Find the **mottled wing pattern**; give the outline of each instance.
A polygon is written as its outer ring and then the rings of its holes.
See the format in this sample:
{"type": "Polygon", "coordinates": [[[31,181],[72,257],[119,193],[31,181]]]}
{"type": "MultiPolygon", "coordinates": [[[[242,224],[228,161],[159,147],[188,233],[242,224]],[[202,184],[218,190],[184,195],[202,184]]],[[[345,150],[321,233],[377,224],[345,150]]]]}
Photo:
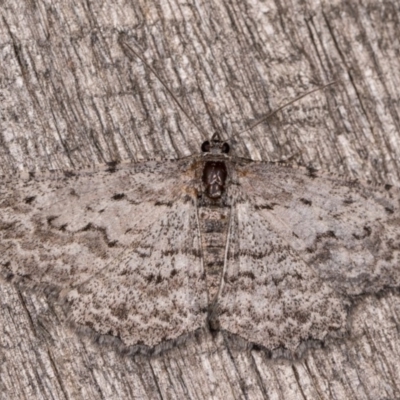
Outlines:
{"type": "Polygon", "coordinates": [[[229,237],[229,249],[225,274],[215,315],[222,329],[270,349],[282,346],[293,351],[303,339],[322,339],[331,331],[344,330],[347,315],[346,306],[349,296],[378,291],[386,287],[394,287],[400,285],[400,239],[399,194],[392,189],[387,191],[364,187],[353,181],[345,181],[325,176],[315,176],[304,169],[294,169],[262,163],[251,163],[236,167],[238,185],[232,195],[235,209],[229,237]]]}
{"type": "Polygon", "coordinates": [[[73,323],[93,328],[96,333],[118,335],[126,345],[155,346],[166,340],[175,339],[205,325],[207,296],[202,263],[193,178],[190,159],[171,162],[147,162],[90,173],[69,174],[61,178],[32,178],[26,182],[17,181],[3,182],[0,188],[0,267],[3,274],[38,286],[59,288],[71,305],[71,319],[73,323]]]}
{"type": "Polygon", "coordinates": [[[280,347],[294,351],[302,341],[310,338],[322,340],[330,331],[339,330],[344,327],[346,318],[345,306],[340,296],[319,279],[313,271],[282,236],[277,232],[264,214],[248,203],[238,203],[232,216],[231,231],[229,237],[229,248],[223,284],[214,318],[218,318],[218,327],[271,350],[280,347]]]}

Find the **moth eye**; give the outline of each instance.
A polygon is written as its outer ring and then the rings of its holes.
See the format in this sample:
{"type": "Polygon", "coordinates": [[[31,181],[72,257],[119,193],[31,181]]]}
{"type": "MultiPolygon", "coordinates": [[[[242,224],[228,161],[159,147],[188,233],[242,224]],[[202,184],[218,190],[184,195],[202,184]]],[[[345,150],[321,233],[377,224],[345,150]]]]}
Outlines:
{"type": "Polygon", "coordinates": [[[209,152],[210,150],[210,143],[209,141],[205,141],[205,143],[204,141],[201,147],[202,152],[209,152]]]}
{"type": "Polygon", "coordinates": [[[230,147],[228,143],[224,143],[221,148],[221,152],[225,154],[228,154],[230,150],[230,147]]]}

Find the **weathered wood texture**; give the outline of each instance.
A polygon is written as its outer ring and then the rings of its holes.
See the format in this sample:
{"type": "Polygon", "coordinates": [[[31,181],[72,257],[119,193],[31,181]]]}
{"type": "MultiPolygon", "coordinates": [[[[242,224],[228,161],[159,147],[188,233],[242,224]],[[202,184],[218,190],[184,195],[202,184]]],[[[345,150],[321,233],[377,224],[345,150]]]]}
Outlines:
{"type": "MultiPolygon", "coordinates": [[[[277,160],[291,156],[298,162],[378,183],[400,184],[400,137],[399,104],[400,70],[400,3],[396,1],[278,1],[268,0],[149,2],[144,0],[66,1],[4,1],[0,2],[0,24],[0,166],[2,174],[15,174],[23,170],[76,169],[115,160],[140,160],[152,158],[177,158],[197,152],[204,135],[189,122],[160,84],[139,60],[127,57],[117,41],[119,32],[125,32],[130,43],[142,49],[144,56],[165,79],[202,129],[207,132],[221,131],[225,138],[249,125],[252,121],[306,91],[333,80],[339,80],[334,87],[308,96],[279,113],[268,122],[239,137],[235,149],[237,154],[263,160],[277,160]]],[[[307,352],[300,361],[272,360],[262,351],[232,348],[221,336],[205,333],[158,356],[121,356],[114,348],[99,344],[70,330],[60,307],[48,302],[44,294],[24,292],[4,282],[0,286],[0,399],[153,399],[157,398],[224,399],[400,399],[400,340],[398,335],[400,299],[397,293],[388,292],[379,297],[363,297],[354,308],[347,338],[307,352]]]]}

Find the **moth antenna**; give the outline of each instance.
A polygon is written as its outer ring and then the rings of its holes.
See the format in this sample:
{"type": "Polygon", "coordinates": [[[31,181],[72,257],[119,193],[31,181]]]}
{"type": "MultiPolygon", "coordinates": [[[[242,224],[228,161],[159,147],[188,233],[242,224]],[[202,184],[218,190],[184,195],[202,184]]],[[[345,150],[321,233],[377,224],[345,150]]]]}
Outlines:
{"type": "Polygon", "coordinates": [[[194,126],[207,138],[208,134],[200,127],[198,126],[183,106],[179,101],[174,93],[163,80],[153,67],[151,67],[140,53],[132,48],[124,39],[122,33],[118,39],[120,45],[130,52],[135,56],[140,59],[145,66],[150,70],[163,86],[187,118],[192,124],[194,126]]]}
{"type": "Polygon", "coordinates": [[[245,128],[244,130],[240,131],[233,135],[226,141],[229,141],[238,136],[242,134],[251,130],[263,122],[267,120],[277,113],[285,108],[301,99],[306,96],[320,90],[323,90],[328,87],[337,83],[339,81],[337,80],[328,83],[322,86],[309,91],[302,94],[285,104],[279,107],[267,115],[263,117],[255,122],[249,127],[245,128]]]}

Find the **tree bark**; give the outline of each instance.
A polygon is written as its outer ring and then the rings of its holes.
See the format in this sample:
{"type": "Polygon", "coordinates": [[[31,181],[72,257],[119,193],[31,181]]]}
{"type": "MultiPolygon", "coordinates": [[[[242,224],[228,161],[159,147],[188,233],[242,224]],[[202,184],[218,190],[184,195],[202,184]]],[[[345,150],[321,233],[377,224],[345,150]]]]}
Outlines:
{"type": "MultiPolygon", "coordinates": [[[[225,140],[245,129],[258,119],[301,94],[335,80],[336,84],[300,99],[250,131],[235,136],[234,151],[239,156],[268,161],[285,159],[378,184],[400,185],[399,165],[400,145],[399,95],[400,77],[400,3],[396,1],[238,0],[149,2],[145,0],[65,1],[1,1],[0,44],[1,57],[0,74],[0,168],[3,175],[61,169],[95,168],[104,162],[180,158],[199,152],[201,143],[217,130],[225,140]],[[119,45],[121,34],[134,46],[174,92],[194,123],[184,114],[149,68],[119,45]]],[[[156,398],[201,399],[247,398],[252,399],[400,399],[399,340],[398,336],[400,297],[394,290],[361,298],[352,311],[347,338],[326,342],[323,348],[309,349],[300,360],[270,359],[263,350],[235,348],[222,335],[205,332],[157,356],[124,356],[106,343],[96,343],[69,328],[62,308],[43,293],[23,290],[6,282],[0,282],[0,399],[152,399],[156,398]]]]}

